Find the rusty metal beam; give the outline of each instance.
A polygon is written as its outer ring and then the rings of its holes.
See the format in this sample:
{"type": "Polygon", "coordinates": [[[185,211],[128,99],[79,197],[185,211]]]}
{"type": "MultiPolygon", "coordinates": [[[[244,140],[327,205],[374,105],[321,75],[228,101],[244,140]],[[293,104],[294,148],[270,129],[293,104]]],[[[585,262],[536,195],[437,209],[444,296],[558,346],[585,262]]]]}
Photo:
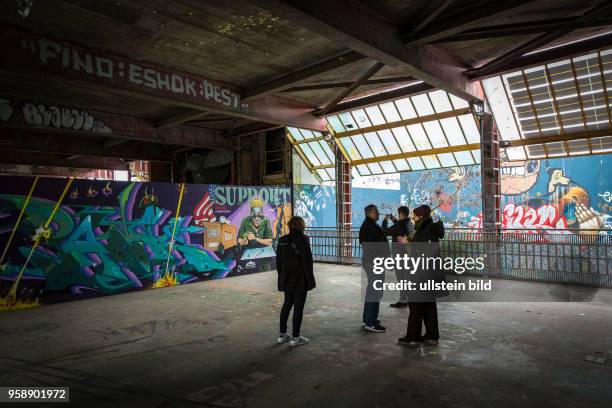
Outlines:
{"type": "Polygon", "coordinates": [[[248,89],[244,92],[244,100],[252,99],[259,96],[282,91],[300,82],[358,61],[366,59],[365,56],[353,51],[334,57],[312,65],[302,69],[297,70],[277,78],[252,87],[248,89]]]}
{"type": "Polygon", "coordinates": [[[343,100],[351,94],[360,86],[366,81],[374,75],[382,68],[384,67],[384,63],[377,62],[349,86],[330,101],[324,108],[316,113],[320,115],[324,115],[331,110],[337,106],[339,102],[343,100]]]}
{"type": "Polygon", "coordinates": [[[364,164],[381,162],[385,161],[402,159],[415,157],[419,157],[446,153],[466,151],[480,149],[481,146],[478,142],[473,144],[437,148],[394,154],[378,157],[374,157],[366,159],[354,160],[350,164],[353,166],[364,164]]]}
{"type": "Polygon", "coordinates": [[[11,73],[18,72],[25,78],[39,77],[45,80],[62,83],[66,86],[78,85],[122,96],[127,96],[165,105],[171,104],[195,110],[287,126],[288,125],[324,131],[325,126],[324,121],[312,115],[312,107],[297,103],[288,103],[283,99],[269,95],[264,98],[246,102],[242,98],[242,89],[234,85],[193,74],[180,71],[171,71],[166,68],[150,62],[136,60],[120,55],[75,44],[29,32],[6,24],[0,24],[0,46],[6,54],[11,56],[0,68],[0,73],[11,73]]]}
{"type": "Polygon", "coordinates": [[[402,70],[404,74],[409,75],[471,101],[482,101],[483,94],[477,85],[469,81],[462,75],[463,71],[469,68],[446,50],[438,46],[408,47],[404,46],[399,29],[394,23],[362,2],[355,0],[312,0],[307,2],[296,0],[248,0],[253,4],[265,9],[297,26],[316,32],[337,44],[342,45],[385,64],[402,70]]]}
{"type": "Polygon", "coordinates": [[[378,125],[341,132],[338,132],[333,135],[337,138],[341,138],[345,137],[394,128],[416,124],[459,116],[471,113],[471,108],[463,108],[460,109],[412,118],[399,121],[385,123],[385,124],[378,125]]]}

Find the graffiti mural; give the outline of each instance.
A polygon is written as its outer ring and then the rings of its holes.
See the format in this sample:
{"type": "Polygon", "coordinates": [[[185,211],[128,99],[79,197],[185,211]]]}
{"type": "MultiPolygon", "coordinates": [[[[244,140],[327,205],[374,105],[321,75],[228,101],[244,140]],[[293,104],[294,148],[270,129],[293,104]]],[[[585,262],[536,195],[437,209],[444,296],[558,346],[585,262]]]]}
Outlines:
{"type": "Polygon", "coordinates": [[[294,197],[293,201],[294,207],[294,214],[301,217],[305,220],[307,227],[336,227],[336,187],[304,184],[294,184],[294,197]]]}
{"type": "Polygon", "coordinates": [[[0,310],[5,310],[148,288],[156,288],[274,269],[276,240],[286,232],[286,223],[291,212],[289,187],[279,186],[256,187],[159,183],[137,183],[25,177],[3,177],[0,192],[0,293],[0,310]]]}
{"type": "Polygon", "coordinates": [[[502,163],[501,178],[503,216],[503,227],[517,229],[562,229],[566,228],[586,231],[612,228],[612,210],[606,200],[606,192],[610,191],[612,157],[608,155],[591,156],[502,163]]]}
{"type": "Polygon", "coordinates": [[[446,227],[467,227],[477,219],[481,211],[481,185],[480,166],[475,165],[433,170],[426,170],[402,174],[402,186],[401,205],[405,205],[412,209],[424,204],[429,205],[433,210],[436,217],[443,221],[446,227]]]}
{"type": "MultiPolygon", "coordinates": [[[[612,229],[612,154],[581,157],[503,162],[500,171],[501,187],[502,227],[508,229],[523,229],[527,231],[568,229],[596,232],[612,229]]],[[[355,187],[367,185],[361,182],[352,186],[353,226],[357,229],[364,218],[363,209],[367,204],[373,203],[378,206],[381,214],[394,213],[399,205],[406,205],[412,208],[422,204],[430,205],[434,210],[435,216],[442,220],[447,227],[462,228],[481,228],[481,184],[480,165],[400,173],[400,189],[390,188],[355,187]]],[[[319,206],[315,212],[311,209],[317,201],[306,186],[301,186],[295,198],[304,190],[310,206],[301,211],[311,219],[311,225],[330,226],[330,220],[335,220],[335,207],[319,206]]],[[[330,192],[335,191],[331,186],[330,192]]]]}

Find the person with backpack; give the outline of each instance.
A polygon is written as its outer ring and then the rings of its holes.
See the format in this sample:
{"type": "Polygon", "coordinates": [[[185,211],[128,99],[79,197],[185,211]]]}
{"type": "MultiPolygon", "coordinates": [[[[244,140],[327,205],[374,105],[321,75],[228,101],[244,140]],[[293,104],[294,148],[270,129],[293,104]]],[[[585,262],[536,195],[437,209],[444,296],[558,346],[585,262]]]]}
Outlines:
{"type": "Polygon", "coordinates": [[[302,217],[294,216],[288,221],[289,234],[283,236],[279,239],[277,249],[276,266],[278,274],[278,290],[284,292],[285,297],[280,316],[280,334],[277,340],[279,344],[289,342],[291,346],[306,345],[311,339],[301,336],[300,332],[307,292],[315,288],[316,284],[313,271],[313,261],[309,238],[304,234],[305,222],[302,217]],[[287,320],[293,307],[292,336],[287,331],[287,320]]]}

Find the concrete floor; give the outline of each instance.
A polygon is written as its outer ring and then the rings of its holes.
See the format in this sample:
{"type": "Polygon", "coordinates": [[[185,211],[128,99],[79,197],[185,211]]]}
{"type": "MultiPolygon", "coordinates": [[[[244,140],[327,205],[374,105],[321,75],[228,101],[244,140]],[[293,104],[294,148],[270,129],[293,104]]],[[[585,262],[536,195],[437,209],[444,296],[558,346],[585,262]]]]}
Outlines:
{"type": "MultiPolygon", "coordinates": [[[[386,334],[364,333],[360,328],[361,317],[359,268],[317,264],[315,270],[319,287],[309,295],[302,332],[313,339],[310,345],[296,348],[276,344],[277,318],[283,297],[275,291],[275,271],[246,276],[74,302],[0,314],[0,385],[70,385],[72,405],[92,407],[289,407],[319,408],[353,407],[612,407],[612,360],[603,365],[584,361],[584,355],[598,351],[612,357],[612,307],[603,303],[440,303],[439,309],[442,340],[438,348],[409,348],[395,343],[404,333],[408,313],[381,305],[383,323],[389,328],[386,334]]],[[[520,290],[521,286],[543,284],[501,281],[510,290],[520,290]]],[[[612,291],[600,291],[598,297],[612,300],[612,291]]]]}

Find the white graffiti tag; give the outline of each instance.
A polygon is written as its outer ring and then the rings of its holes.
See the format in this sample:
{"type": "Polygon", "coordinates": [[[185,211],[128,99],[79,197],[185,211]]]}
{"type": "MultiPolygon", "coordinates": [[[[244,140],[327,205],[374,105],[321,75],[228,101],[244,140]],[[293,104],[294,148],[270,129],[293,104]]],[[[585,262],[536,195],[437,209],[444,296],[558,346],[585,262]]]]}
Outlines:
{"type": "Polygon", "coordinates": [[[61,128],[101,133],[112,133],[112,129],[100,120],[97,120],[86,111],[68,107],[38,104],[36,105],[25,101],[22,105],[22,110],[24,121],[28,124],[36,126],[47,127],[61,128]]]}

